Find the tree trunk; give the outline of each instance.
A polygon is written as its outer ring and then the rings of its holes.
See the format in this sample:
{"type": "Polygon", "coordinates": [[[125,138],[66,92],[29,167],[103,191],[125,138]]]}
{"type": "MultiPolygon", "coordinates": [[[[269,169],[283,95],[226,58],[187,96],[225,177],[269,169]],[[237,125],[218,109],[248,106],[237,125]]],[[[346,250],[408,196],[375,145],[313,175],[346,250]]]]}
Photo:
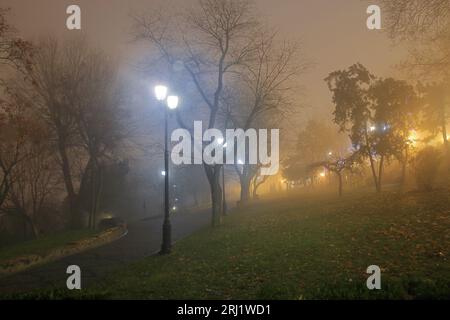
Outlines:
{"type": "Polygon", "coordinates": [[[375,164],[371,154],[370,155],[370,151],[369,153],[369,157],[371,168],[373,178],[376,191],[379,192],[378,183],[378,177],[376,171],[375,164]]]}
{"type": "Polygon", "coordinates": [[[240,202],[239,202],[241,205],[246,203],[250,200],[252,177],[251,173],[252,171],[250,165],[246,164],[247,165],[243,165],[242,172],[242,174],[237,166],[235,167],[237,172],[239,176],[240,185],[241,189],[240,194],[240,202]]]}
{"type": "Polygon", "coordinates": [[[100,209],[102,190],[103,192],[103,168],[101,164],[100,164],[98,168],[98,176],[97,181],[96,196],[95,207],[93,219],[93,224],[95,230],[96,227],[97,215],[100,209]]]}
{"type": "Polygon", "coordinates": [[[446,125],[447,117],[445,106],[445,102],[443,101],[442,100],[441,109],[441,127],[443,139],[443,142],[446,148],[448,148],[448,141],[446,125]]]}
{"type": "Polygon", "coordinates": [[[0,186],[0,208],[1,208],[6,199],[9,192],[9,188],[10,188],[8,180],[9,177],[7,176],[10,174],[4,172],[3,175],[3,180],[0,186]]]}
{"type": "Polygon", "coordinates": [[[223,216],[226,216],[228,212],[227,208],[226,195],[226,190],[225,171],[225,167],[223,164],[221,169],[222,175],[222,212],[223,216]]]}
{"type": "Polygon", "coordinates": [[[382,178],[384,162],[384,156],[381,156],[379,167],[378,175],[377,192],[380,193],[382,188],[381,186],[382,184],[382,178]]]}
{"type": "Polygon", "coordinates": [[[342,176],[341,172],[337,172],[338,178],[339,187],[338,191],[339,197],[342,197],[343,191],[343,187],[342,176]]]}
{"type": "Polygon", "coordinates": [[[32,218],[28,218],[30,219],[28,220],[33,234],[33,238],[36,239],[38,239],[40,235],[39,231],[36,225],[36,224],[32,218]]]}
{"type": "Polygon", "coordinates": [[[222,191],[218,179],[214,179],[216,180],[212,182],[211,194],[212,200],[212,226],[215,227],[220,225],[222,221],[222,191]]]}
{"type": "Polygon", "coordinates": [[[373,178],[376,191],[377,192],[379,192],[379,188],[378,179],[375,166],[374,160],[371,153],[371,149],[370,147],[368,133],[366,127],[365,134],[366,148],[367,154],[369,158],[373,178]]]}
{"type": "Polygon", "coordinates": [[[89,220],[88,223],[89,228],[94,229],[94,216],[96,197],[96,170],[95,165],[92,165],[90,169],[91,173],[90,200],[89,220]]]}
{"type": "Polygon", "coordinates": [[[253,186],[252,194],[252,198],[253,200],[257,200],[258,199],[257,190],[259,185],[255,183],[253,186]]]}
{"type": "Polygon", "coordinates": [[[28,234],[27,233],[27,226],[29,226],[32,234],[31,234],[33,239],[38,239],[40,234],[38,229],[33,219],[29,216],[28,216],[23,208],[17,208],[19,211],[23,221],[23,231],[24,239],[26,239],[28,234]]]}
{"type": "Polygon", "coordinates": [[[446,126],[445,121],[443,125],[442,124],[442,129],[443,141],[445,146],[448,147],[448,140],[446,126]]]}
{"type": "Polygon", "coordinates": [[[91,171],[91,202],[89,218],[89,227],[95,230],[96,226],[96,220],[100,205],[100,201],[103,185],[102,175],[103,173],[102,166],[95,158],[92,162],[91,171]]]}
{"type": "Polygon", "coordinates": [[[211,223],[213,227],[219,226],[221,224],[222,216],[222,190],[220,184],[220,166],[212,166],[204,164],[204,169],[206,173],[208,181],[210,185],[211,196],[212,208],[212,219],[211,223]]]}
{"type": "Polygon", "coordinates": [[[404,190],[406,186],[406,182],[407,166],[409,155],[409,147],[408,144],[405,148],[405,156],[402,162],[402,166],[401,185],[401,189],[404,190]]]}
{"type": "Polygon", "coordinates": [[[66,150],[65,143],[60,140],[58,144],[58,151],[61,159],[63,176],[65,186],[69,202],[69,208],[70,220],[69,224],[70,228],[75,229],[80,228],[82,225],[80,214],[78,209],[76,195],[74,190],[72,178],[70,170],[70,166],[66,150]]]}
{"type": "Polygon", "coordinates": [[[444,154],[446,166],[447,171],[449,171],[450,169],[450,148],[447,135],[446,125],[446,121],[445,114],[444,115],[442,126],[442,131],[444,146],[444,154]]]}
{"type": "Polygon", "coordinates": [[[90,209],[90,204],[87,203],[89,198],[91,187],[91,180],[93,160],[92,157],[89,157],[89,160],[85,167],[82,175],[78,192],[78,197],[79,209],[81,209],[81,203],[86,202],[89,207],[85,209],[91,210],[90,209]]]}
{"type": "Polygon", "coordinates": [[[240,178],[241,191],[240,196],[240,203],[243,204],[247,203],[250,199],[250,187],[251,179],[249,179],[249,177],[245,175],[242,175],[240,178]]]}
{"type": "Polygon", "coordinates": [[[257,191],[260,186],[266,182],[269,176],[264,176],[259,182],[257,181],[258,177],[258,175],[255,175],[255,177],[254,182],[255,180],[253,191],[253,199],[257,200],[259,198],[257,194],[257,191]]]}

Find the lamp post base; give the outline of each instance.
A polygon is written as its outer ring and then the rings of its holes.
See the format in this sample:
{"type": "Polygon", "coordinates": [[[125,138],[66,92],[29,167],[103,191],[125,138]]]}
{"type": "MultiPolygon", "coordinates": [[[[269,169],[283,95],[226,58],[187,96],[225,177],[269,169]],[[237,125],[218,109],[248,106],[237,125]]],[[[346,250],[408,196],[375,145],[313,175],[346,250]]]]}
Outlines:
{"type": "Polygon", "coordinates": [[[163,224],[163,240],[160,252],[158,253],[162,255],[169,254],[170,254],[171,250],[171,226],[170,221],[166,220],[163,224]]]}

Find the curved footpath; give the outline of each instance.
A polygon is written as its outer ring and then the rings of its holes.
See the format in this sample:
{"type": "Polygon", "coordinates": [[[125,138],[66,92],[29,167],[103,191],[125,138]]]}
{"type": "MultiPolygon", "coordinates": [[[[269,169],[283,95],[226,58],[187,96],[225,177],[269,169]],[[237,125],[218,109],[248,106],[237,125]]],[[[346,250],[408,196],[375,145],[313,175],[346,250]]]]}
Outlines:
{"type": "MultiPolygon", "coordinates": [[[[129,224],[127,235],[112,243],[74,255],[37,267],[0,279],[0,296],[7,294],[23,292],[51,287],[65,287],[67,278],[66,270],[69,265],[78,265],[81,269],[82,288],[101,281],[107,273],[113,269],[156,253],[160,250],[163,217],[158,217],[129,224]]],[[[192,213],[180,214],[172,216],[172,238],[174,242],[189,235],[210,223],[210,209],[192,213]]]]}

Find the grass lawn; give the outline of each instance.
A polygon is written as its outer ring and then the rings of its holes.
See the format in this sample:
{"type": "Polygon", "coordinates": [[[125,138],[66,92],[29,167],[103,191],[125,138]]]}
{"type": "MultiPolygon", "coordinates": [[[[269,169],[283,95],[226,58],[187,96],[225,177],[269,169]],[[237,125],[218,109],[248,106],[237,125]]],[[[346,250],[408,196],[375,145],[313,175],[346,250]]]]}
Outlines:
{"type": "Polygon", "coordinates": [[[205,229],[176,244],[170,256],[152,256],[111,274],[109,281],[95,287],[81,290],[81,297],[156,299],[374,299],[380,298],[401,299],[450,298],[450,199],[448,190],[429,193],[395,193],[346,195],[342,199],[332,196],[299,196],[263,202],[255,206],[234,213],[225,219],[223,226],[213,229],[205,229]],[[369,265],[379,265],[382,271],[382,290],[369,291],[366,286],[366,270],[369,265]]]}
{"type": "Polygon", "coordinates": [[[19,243],[19,244],[4,246],[6,247],[0,247],[0,263],[17,257],[32,254],[42,255],[57,247],[61,247],[71,242],[79,240],[93,235],[97,232],[89,229],[85,229],[79,230],[68,231],[52,235],[44,236],[38,239],[19,243]]]}

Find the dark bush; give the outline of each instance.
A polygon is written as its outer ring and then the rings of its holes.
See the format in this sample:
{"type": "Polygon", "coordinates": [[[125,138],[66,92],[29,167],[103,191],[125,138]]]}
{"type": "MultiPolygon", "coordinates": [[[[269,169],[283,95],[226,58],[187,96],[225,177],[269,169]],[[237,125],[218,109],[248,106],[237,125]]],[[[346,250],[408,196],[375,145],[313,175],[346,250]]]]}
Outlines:
{"type": "Polygon", "coordinates": [[[442,161],[442,153],[437,149],[433,147],[429,146],[420,151],[417,155],[415,159],[415,176],[418,189],[422,191],[431,191],[434,187],[435,183],[438,173],[440,165],[442,161]]]}

